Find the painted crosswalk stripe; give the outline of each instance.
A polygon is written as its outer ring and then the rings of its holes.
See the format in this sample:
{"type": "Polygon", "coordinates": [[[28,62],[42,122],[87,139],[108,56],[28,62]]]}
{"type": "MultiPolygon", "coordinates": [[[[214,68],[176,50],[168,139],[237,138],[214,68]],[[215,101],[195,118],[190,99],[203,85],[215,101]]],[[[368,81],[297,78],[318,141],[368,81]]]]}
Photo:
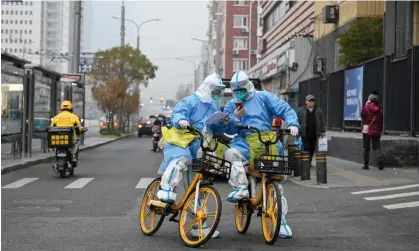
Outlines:
{"type": "Polygon", "coordinates": [[[141,178],[139,182],[138,183],[135,188],[138,189],[144,189],[148,187],[148,185],[156,178],[141,178]]]}
{"type": "Polygon", "coordinates": [[[392,199],[396,198],[407,197],[412,196],[419,195],[419,191],[415,191],[417,192],[412,192],[404,193],[394,194],[382,196],[370,197],[364,197],[364,199],[369,201],[376,200],[392,199]]]}
{"type": "Polygon", "coordinates": [[[363,191],[352,192],[350,193],[355,195],[358,194],[375,193],[388,191],[392,191],[406,189],[412,188],[419,187],[419,184],[412,184],[414,185],[409,185],[397,187],[384,188],[380,189],[365,190],[363,191]]]}
{"type": "Polygon", "coordinates": [[[416,201],[412,202],[402,203],[387,205],[382,206],[387,209],[397,209],[406,208],[419,207],[419,201],[416,201]]]}
{"type": "Polygon", "coordinates": [[[10,189],[19,188],[25,185],[34,181],[38,180],[38,178],[23,178],[19,180],[9,184],[1,188],[4,189],[10,189]]]}
{"type": "Polygon", "coordinates": [[[82,188],[94,179],[95,178],[80,178],[66,186],[65,189],[78,189],[82,188]]]}

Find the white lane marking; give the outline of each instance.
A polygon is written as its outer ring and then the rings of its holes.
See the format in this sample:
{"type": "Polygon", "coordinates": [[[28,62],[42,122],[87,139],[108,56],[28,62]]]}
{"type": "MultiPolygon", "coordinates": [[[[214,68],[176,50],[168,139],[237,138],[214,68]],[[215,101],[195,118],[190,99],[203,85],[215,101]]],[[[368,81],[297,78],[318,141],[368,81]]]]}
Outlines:
{"type": "Polygon", "coordinates": [[[66,186],[65,189],[78,189],[82,188],[94,179],[95,178],[80,178],[66,186]]]}
{"type": "Polygon", "coordinates": [[[373,193],[389,191],[399,190],[412,188],[419,187],[419,184],[412,184],[414,185],[409,185],[397,187],[393,187],[387,188],[377,189],[367,190],[355,192],[351,192],[351,194],[358,194],[373,193]]]}
{"type": "Polygon", "coordinates": [[[144,189],[148,187],[148,185],[156,178],[141,178],[139,182],[138,183],[135,188],[138,189],[144,189]]]}
{"type": "Polygon", "coordinates": [[[1,188],[4,189],[10,189],[19,188],[23,186],[36,180],[38,180],[38,178],[24,178],[9,184],[1,188]]]}
{"type": "Polygon", "coordinates": [[[387,205],[382,206],[387,209],[397,209],[406,208],[419,207],[419,201],[416,201],[412,202],[402,203],[387,205]]]}
{"type": "Polygon", "coordinates": [[[364,199],[370,201],[377,200],[390,199],[404,197],[419,195],[419,191],[415,191],[417,192],[412,192],[404,193],[394,194],[382,196],[370,197],[364,197],[364,199]]]}

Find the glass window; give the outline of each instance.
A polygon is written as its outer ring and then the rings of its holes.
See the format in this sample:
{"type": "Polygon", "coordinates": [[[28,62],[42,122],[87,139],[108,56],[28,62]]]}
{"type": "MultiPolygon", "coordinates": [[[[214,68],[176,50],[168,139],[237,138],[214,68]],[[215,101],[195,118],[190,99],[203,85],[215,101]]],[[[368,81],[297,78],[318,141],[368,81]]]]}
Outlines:
{"type": "Polygon", "coordinates": [[[15,47],[14,52],[17,53],[17,48],[16,49],[15,47]]]}
{"type": "Polygon", "coordinates": [[[22,14],[24,13],[21,9],[20,14],[20,15],[24,15],[22,14]]]}
{"type": "Polygon", "coordinates": [[[25,5],[28,5],[28,3],[29,2],[25,1],[25,5]]]}
{"type": "Polygon", "coordinates": [[[34,12],[30,11],[30,15],[34,14],[32,13],[34,12]]]}
{"type": "Polygon", "coordinates": [[[30,1],[30,5],[33,5],[33,3],[34,2],[30,1]]]}
{"type": "Polygon", "coordinates": [[[32,30],[29,30],[29,34],[32,34],[32,30]]]}
{"type": "Polygon", "coordinates": [[[4,24],[4,20],[2,18],[1,23],[2,24],[4,24]]]}
{"type": "Polygon", "coordinates": [[[27,24],[28,22],[26,19],[24,23],[27,24]]]}
{"type": "Polygon", "coordinates": [[[6,12],[6,15],[10,13],[9,12],[8,10],[4,11],[6,12]]]}
{"type": "Polygon", "coordinates": [[[18,24],[18,20],[15,20],[15,24],[18,24]]]}
{"type": "Polygon", "coordinates": [[[7,20],[5,20],[5,23],[8,24],[10,22],[7,20]]]}
{"type": "Polygon", "coordinates": [[[248,16],[241,16],[235,15],[234,18],[233,23],[233,27],[236,28],[240,28],[247,27],[248,25],[248,16]]]}
{"type": "Polygon", "coordinates": [[[248,49],[248,38],[233,38],[233,49],[246,50],[248,49]]]}
{"type": "Polygon", "coordinates": [[[49,126],[50,120],[52,114],[50,114],[51,110],[51,87],[52,81],[51,77],[43,76],[42,71],[34,70],[35,76],[35,81],[34,104],[34,123],[35,131],[40,131],[44,130],[49,126]]]}
{"type": "Polygon", "coordinates": [[[234,5],[248,5],[248,1],[246,0],[235,0],[234,3],[234,5]]]}
{"type": "Polygon", "coordinates": [[[239,71],[244,70],[242,71],[248,70],[248,60],[246,59],[234,59],[232,60],[233,64],[233,71],[239,71]]]}
{"type": "Polygon", "coordinates": [[[31,21],[30,19],[29,24],[32,24],[32,20],[31,21]]]}
{"type": "Polygon", "coordinates": [[[20,20],[20,24],[23,24],[23,20],[20,20]]]}
{"type": "Polygon", "coordinates": [[[25,11],[25,15],[29,14],[28,13],[28,11],[25,11]]]}

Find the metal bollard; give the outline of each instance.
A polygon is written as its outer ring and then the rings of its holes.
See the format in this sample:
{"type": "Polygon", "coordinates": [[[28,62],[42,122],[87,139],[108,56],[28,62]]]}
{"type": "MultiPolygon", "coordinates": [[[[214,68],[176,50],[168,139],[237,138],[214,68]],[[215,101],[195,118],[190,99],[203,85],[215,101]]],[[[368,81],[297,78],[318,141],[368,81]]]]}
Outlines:
{"type": "Polygon", "coordinates": [[[288,164],[291,168],[295,170],[295,166],[294,164],[295,160],[294,156],[294,152],[296,149],[296,145],[292,143],[289,143],[288,146],[288,159],[287,157],[288,164]]]}
{"type": "Polygon", "coordinates": [[[297,149],[296,149],[294,153],[294,163],[295,167],[294,168],[294,177],[300,177],[301,175],[302,170],[301,165],[301,151],[297,149]]]}
{"type": "Polygon", "coordinates": [[[316,165],[317,171],[316,169],[317,177],[317,183],[320,184],[327,184],[327,167],[326,156],[326,152],[317,152],[316,155],[316,165]]]}
{"type": "Polygon", "coordinates": [[[301,180],[310,180],[310,153],[305,151],[301,153],[301,180]]]}

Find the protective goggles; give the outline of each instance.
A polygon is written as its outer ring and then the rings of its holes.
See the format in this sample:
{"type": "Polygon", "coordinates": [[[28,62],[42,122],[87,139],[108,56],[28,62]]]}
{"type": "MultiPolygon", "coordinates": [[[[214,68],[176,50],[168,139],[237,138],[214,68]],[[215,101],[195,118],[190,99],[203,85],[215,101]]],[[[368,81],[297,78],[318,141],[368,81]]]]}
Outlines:
{"type": "Polygon", "coordinates": [[[248,82],[248,80],[242,80],[244,81],[234,82],[230,82],[231,89],[235,90],[236,89],[243,88],[243,86],[245,86],[248,82]]]}
{"type": "Polygon", "coordinates": [[[214,89],[214,91],[213,89],[211,93],[217,95],[221,95],[222,91],[223,90],[218,89],[214,89]]]}
{"type": "Polygon", "coordinates": [[[238,93],[244,93],[248,92],[246,88],[237,88],[233,90],[233,93],[237,94],[238,93]]]}

